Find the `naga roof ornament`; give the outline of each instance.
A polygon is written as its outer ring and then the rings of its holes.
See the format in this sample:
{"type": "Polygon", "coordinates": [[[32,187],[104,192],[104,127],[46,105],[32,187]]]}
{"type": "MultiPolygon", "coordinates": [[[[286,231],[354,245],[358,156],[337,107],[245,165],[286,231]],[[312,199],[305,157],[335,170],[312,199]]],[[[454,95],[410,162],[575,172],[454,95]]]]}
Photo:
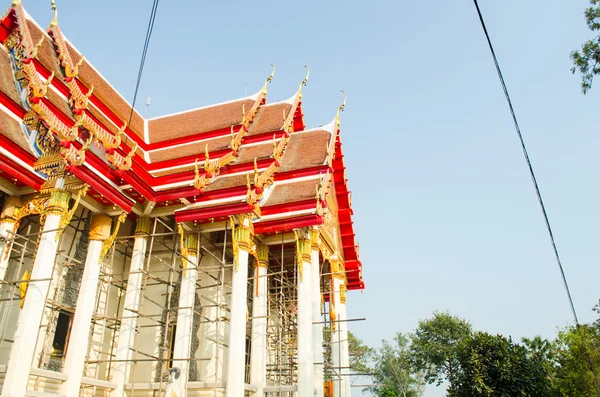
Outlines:
{"type": "Polygon", "coordinates": [[[259,108],[265,102],[267,91],[267,86],[273,79],[275,71],[275,66],[271,63],[272,69],[271,73],[266,80],[254,103],[249,112],[246,112],[245,105],[242,105],[242,117],[241,126],[237,133],[234,133],[234,125],[231,126],[231,143],[229,146],[230,152],[217,159],[210,160],[208,145],[205,145],[205,154],[204,167],[205,173],[201,174],[199,168],[197,158],[194,164],[194,170],[195,174],[194,183],[194,187],[201,193],[212,179],[218,176],[222,167],[235,160],[237,156],[243,140],[250,127],[250,123],[254,120],[259,108]]]}

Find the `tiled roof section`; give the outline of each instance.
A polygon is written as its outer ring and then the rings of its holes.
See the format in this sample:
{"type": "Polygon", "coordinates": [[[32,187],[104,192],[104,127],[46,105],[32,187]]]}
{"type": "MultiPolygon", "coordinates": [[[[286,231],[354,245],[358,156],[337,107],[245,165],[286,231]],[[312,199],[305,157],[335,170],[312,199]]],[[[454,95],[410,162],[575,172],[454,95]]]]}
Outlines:
{"type": "Polygon", "coordinates": [[[180,146],[167,149],[150,152],[149,156],[151,162],[157,162],[175,159],[190,156],[199,156],[205,152],[205,146],[207,143],[209,152],[228,148],[231,143],[231,137],[228,135],[223,137],[180,146]]]}
{"type": "Polygon", "coordinates": [[[46,93],[47,98],[58,110],[70,119],[74,121],[75,120],[71,108],[66,100],[58,94],[51,88],[49,88],[46,93]]]}
{"type": "Polygon", "coordinates": [[[270,158],[273,154],[273,148],[272,141],[267,141],[269,142],[263,144],[250,146],[242,146],[239,151],[238,156],[232,164],[243,164],[251,162],[255,159],[260,160],[270,158]]]}
{"type": "Polygon", "coordinates": [[[331,137],[331,133],[323,130],[315,130],[299,133],[295,133],[291,134],[290,139],[284,152],[278,172],[283,172],[300,169],[313,167],[323,165],[327,159],[328,148],[331,137]]]}
{"type": "Polygon", "coordinates": [[[240,124],[242,121],[242,110],[244,107],[246,112],[250,111],[255,101],[250,98],[245,98],[240,100],[213,106],[198,109],[177,114],[152,119],[148,121],[148,130],[150,143],[162,142],[168,140],[184,137],[201,133],[219,130],[240,124]]]}
{"type": "Polygon", "coordinates": [[[21,103],[15,84],[14,78],[14,74],[11,67],[10,60],[10,56],[7,51],[3,46],[0,46],[0,90],[16,103],[20,105],[21,103]]]}
{"type": "MultiPolygon", "coordinates": [[[[242,186],[246,186],[247,174],[238,174],[229,176],[225,175],[218,177],[215,180],[208,184],[204,190],[204,192],[216,191],[230,188],[242,186]]],[[[252,175],[250,179],[252,180],[252,175]]]]}
{"type": "Polygon", "coordinates": [[[37,53],[37,58],[44,67],[55,74],[55,78],[62,80],[64,76],[52,40],[45,31],[44,31],[36,24],[27,18],[27,26],[33,41],[36,45],[43,36],[44,38],[40,47],[37,53]]]}
{"type": "Polygon", "coordinates": [[[262,204],[262,207],[271,206],[281,204],[315,199],[316,204],[316,189],[319,183],[318,177],[307,181],[294,182],[276,185],[275,184],[273,190],[268,197],[265,203],[262,204]]]}
{"type": "MultiPolygon", "coordinates": [[[[87,88],[94,87],[93,95],[95,96],[109,108],[121,121],[128,122],[131,111],[131,105],[124,100],[106,81],[106,80],[94,70],[86,58],[79,68],[78,78],[87,88]]],[[[133,130],[137,136],[144,139],[144,120],[138,113],[134,111],[129,128],[133,130]]],[[[78,60],[80,56],[75,56],[74,59],[78,60]]]]}
{"type": "Polygon", "coordinates": [[[281,129],[284,122],[283,117],[283,113],[285,110],[286,117],[293,106],[288,103],[278,103],[276,104],[272,104],[261,107],[258,111],[256,117],[249,130],[248,135],[255,135],[268,132],[278,131],[281,129]]]}
{"type": "Polygon", "coordinates": [[[20,123],[15,120],[4,113],[0,111],[0,133],[17,145],[29,153],[34,154],[31,149],[29,145],[28,140],[21,127],[20,123]]]}

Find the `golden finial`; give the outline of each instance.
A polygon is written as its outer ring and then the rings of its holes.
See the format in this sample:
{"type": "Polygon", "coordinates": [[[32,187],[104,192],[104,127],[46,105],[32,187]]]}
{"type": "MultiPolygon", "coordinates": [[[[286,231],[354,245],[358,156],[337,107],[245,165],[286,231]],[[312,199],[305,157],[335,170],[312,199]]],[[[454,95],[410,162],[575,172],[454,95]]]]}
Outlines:
{"type": "Polygon", "coordinates": [[[50,25],[51,26],[53,27],[58,26],[58,15],[57,8],[55,2],[55,0],[51,0],[51,6],[54,13],[54,16],[52,21],[50,25]]]}
{"type": "Polygon", "coordinates": [[[343,110],[344,111],[346,103],[346,94],[344,90],[341,90],[342,94],[343,92],[344,98],[342,104],[341,104],[336,113],[336,128],[339,128],[340,124],[340,114],[343,110]]]}
{"type": "Polygon", "coordinates": [[[268,78],[266,80],[264,84],[263,90],[263,94],[266,95],[267,93],[267,87],[268,83],[271,83],[273,79],[275,71],[275,66],[274,64],[270,64],[272,67],[272,71],[268,78]]]}
{"type": "Polygon", "coordinates": [[[307,65],[304,65],[307,71],[306,75],[304,79],[300,84],[298,91],[298,99],[301,100],[302,96],[302,87],[306,85],[308,81],[310,73],[310,70],[307,65]]]}
{"type": "Polygon", "coordinates": [[[21,0],[13,0],[12,5],[12,7],[14,7],[20,4],[21,4],[21,0]]]}
{"type": "Polygon", "coordinates": [[[208,144],[206,144],[205,147],[205,164],[209,164],[210,160],[208,146],[208,144]]]}

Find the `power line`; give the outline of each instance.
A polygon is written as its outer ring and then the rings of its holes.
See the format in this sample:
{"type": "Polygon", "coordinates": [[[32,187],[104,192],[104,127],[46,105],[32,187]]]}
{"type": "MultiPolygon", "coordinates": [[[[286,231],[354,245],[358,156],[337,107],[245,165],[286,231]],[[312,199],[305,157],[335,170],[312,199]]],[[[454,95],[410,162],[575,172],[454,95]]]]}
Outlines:
{"type": "Polygon", "coordinates": [[[130,126],[136,102],[143,71],[148,50],[149,44],[153,29],[159,0],[154,0],[147,29],[146,36],[143,49],[137,78],[136,85],[129,118],[127,126],[130,126]]]}
{"type": "Polygon", "coordinates": [[[564,270],[558,251],[553,233],[537,181],[522,135],[512,103],[511,99],[506,86],[501,69],[498,62],[492,43],[477,0],[473,0],[484,32],[489,46],[500,82],[505,95],[522,148],[524,156],[528,166],[530,174],[543,215],[548,233],[550,238],[553,249],[567,295],[574,320],[578,327],[579,323],[574,304],[564,270]]]}

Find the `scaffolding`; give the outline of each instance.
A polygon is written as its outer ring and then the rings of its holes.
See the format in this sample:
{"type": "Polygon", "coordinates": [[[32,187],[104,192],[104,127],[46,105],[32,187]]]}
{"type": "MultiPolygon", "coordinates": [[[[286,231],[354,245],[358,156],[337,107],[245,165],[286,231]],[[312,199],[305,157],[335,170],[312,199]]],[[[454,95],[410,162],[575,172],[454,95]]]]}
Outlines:
{"type": "MultiPolygon", "coordinates": [[[[179,306],[179,288],[183,271],[181,264],[182,259],[177,227],[173,216],[153,218],[142,270],[142,286],[138,311],[130,315],[136,319],[135,342],[131,348],[130,371],[126,388],[129,396],[161,396],[166,386],[168,369],[179,362],[173,358],[173,344],[179,306]]],[[[202,390],[216,396],[223,395],[225,390],[224,367],[229,331],[231,283],[234,256],[228,223],[194,226],[190,233],[198,233],[198,263],[187,263],[186,268],[198,270],[195,305],[191,308],[194,315],[192,352],[187,360],[189,371],[188,390],[202,390]]],[[[123,226],[113,246],[102,263],[80,394],[84,396],[108,396],[114,385],[111,381],[116,363],[116,347],[122,321],[127,318],[123,313],[124,297],[129,276],[135,236],[133,222],[123,226]]],[[[269,245],[269,264],[266,276],[267,288],[267,334],[266,387],[280,387],[279,391],[268,393],[291,397],[298,380],[297,330],[298,281],[295,243],[289,235],[281,235],[281,243],[269,245]]],[[[80,207],[61,237],[45,311],[36,347],[36,360],[32,366],[49,371],[61,372],[62,357],[55,350],[58,317],[63,313],[73,313],[85,260],[85,252],[91,214],[89,210],[80,207]]],[[[0,349],[5,357],[12,341],[11,326],[16,322],[23,273],[31,268],[40,234],[39,217],[31,216],[24,220],[10,241],[12,247],[6,280],[1,283],[0,349]]],[[[340,370],[333,367],[328,332],[332,330],[327,299],[321,299],[321,311],[324,334],[323,363],[325,379],[340,381],[340,370]]],[[[257,273],[250,271],[248,279],[245,382],[250,385],[251,321],[253,294],[257,273]]],[[[321,262],[320,296],[329,297],[332,289],[329,264],[321,262]]],[[[45,381],[43,376],[37,376],[37,383],[45,381]]]]}

